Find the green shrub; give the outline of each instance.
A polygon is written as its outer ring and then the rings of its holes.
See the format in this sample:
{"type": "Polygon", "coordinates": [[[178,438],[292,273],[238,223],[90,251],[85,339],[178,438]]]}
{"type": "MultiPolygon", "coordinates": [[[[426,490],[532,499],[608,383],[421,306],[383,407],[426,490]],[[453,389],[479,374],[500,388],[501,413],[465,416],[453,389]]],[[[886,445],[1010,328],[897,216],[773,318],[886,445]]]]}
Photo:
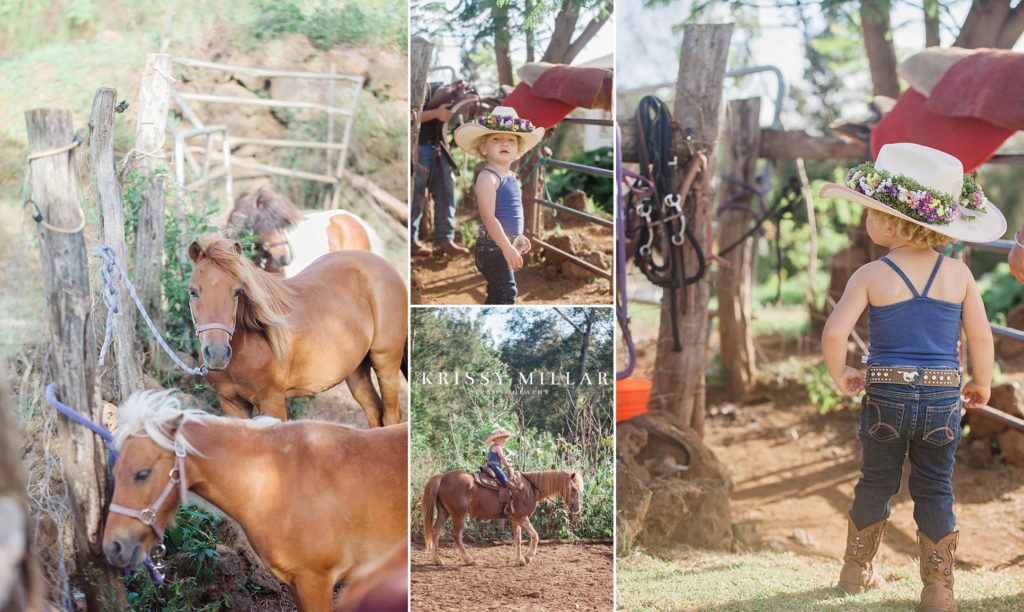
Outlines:
{"type": "Polygon", "coordinates": [[[408,4],[403,0],[376,0],[372,2],[358,2],[354,0],[345,0],[341,2],[320,2],[310,10],[305,10],[295,1],[259,0],[254,4],[258,17],[252,28],[252,35],[258,40],[265,40],[291,33],[305,34],[314,45],[326,49],[339,43],[364,44],[402,49],[407,47],[407,26],[408,4]]]}
{"type": "MultiPolygon", "coordinates": [[[[612,200],[613,196],[613,181],[609,179],[575,171],[560,169],[551,169],[547,177],[546,187],[552,200],[558,202],[568,194],[576,190],[580,190],[586,193],[589,199],[597,209],[604,213],[609,214],[613,212],[612,200]]],[[[610,170],[613,166],[613,151],[611,147],[603,147],[598,149],[578,153],[571,156],[567,161],[610,170]]]]}

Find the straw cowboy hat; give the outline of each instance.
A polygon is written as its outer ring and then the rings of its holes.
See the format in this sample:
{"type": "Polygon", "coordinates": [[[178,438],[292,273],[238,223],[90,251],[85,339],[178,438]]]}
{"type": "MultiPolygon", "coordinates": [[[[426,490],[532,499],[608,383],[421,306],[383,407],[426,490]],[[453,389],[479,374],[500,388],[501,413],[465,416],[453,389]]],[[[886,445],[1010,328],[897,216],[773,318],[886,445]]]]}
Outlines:
{"type": "Polygon", "coordinates": [[[497,440],[503,438],[511,438],[512,434],[508,430],[503,427],[499,427],[492,431],[485,440],[485,444],[491,444],[497,440]]]}
{"type": "Polygon", "coordinates": [[[519,154],[523,154],[537,145],[544,135],[544,128],[536,127],[527,119],[520,118],[514,108],[499,106],[492,113],[482,116],[471,122],[462,125],[457,128],[454,135],[455,142],[463,150],[473,155],[480,156],[479,145],[482,139],[492,134],[512,134],[520,137],[523,142],[519,154]]]}
{"type": "Polygon", "coordinates": [[[1006,232],[1007,224],[1002,212],[987,199],[974,177],[963,173],[963,166],[957,158],[936,149],[912,143],[893,143],[882,146],[874,163],[867,162],[849,171],[844,185],[829,183],[821,188],[819,195],[825,198],[839,198],[863,205],[920,225],[958,241],[981,243],[997,240],[1006,232]]]}

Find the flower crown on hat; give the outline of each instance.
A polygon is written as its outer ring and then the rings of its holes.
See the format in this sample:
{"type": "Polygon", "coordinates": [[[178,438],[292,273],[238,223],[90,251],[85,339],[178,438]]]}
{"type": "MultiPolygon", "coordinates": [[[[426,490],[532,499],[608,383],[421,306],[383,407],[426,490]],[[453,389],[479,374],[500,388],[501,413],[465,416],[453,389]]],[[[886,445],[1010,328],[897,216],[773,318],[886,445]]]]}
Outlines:
{"type": "Polygon", "coordinates": [[[477,118],[476,122],[487,129],[498,131],[505,131],[513,133],[531,133],[534,129],[532,122],[528,119],[516,117],[489,114],[477,118]]]}
{"type": "MultiPolygon", "coordinates": [[[[962,192],[956,201],[948,194],[931,189],[908,177],[877,169],[872,162],[866,162],[848,171],[845,185],[857,192],[874,199],[922,223],[940,225],[951,224],[957,217],[959,207],[977,213],[985,213],[985,207],[988,202],[974,175],[964,175],[962,192]]],[[[962,218],[970,218],[962,214],[962,218]]]]}

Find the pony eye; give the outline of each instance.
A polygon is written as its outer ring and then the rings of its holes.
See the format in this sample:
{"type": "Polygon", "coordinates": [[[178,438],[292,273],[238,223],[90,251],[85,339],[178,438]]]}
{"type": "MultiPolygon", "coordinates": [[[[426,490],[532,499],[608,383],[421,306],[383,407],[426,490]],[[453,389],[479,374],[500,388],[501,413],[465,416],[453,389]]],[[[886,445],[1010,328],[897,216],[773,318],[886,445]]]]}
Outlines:
{"type": "Polygon", "coordinates": [[[135,478],[135,482],[140,482],[146,480],[149,476],[152,470],[148,469],[143,469],[136,473],[135,478]]]}
{"type": "Polygon", "coordinates": [[[239,288],[235,288],[233,294],[233,298],[236,299],[240,296],[241,292],[241,289],[239,288]]]}
{"type": "Polygon", "coordinates": [[[189,296],[192,298],[198,298],[198,293],[196,289],[190,287],[188,290],[189,296]]]}

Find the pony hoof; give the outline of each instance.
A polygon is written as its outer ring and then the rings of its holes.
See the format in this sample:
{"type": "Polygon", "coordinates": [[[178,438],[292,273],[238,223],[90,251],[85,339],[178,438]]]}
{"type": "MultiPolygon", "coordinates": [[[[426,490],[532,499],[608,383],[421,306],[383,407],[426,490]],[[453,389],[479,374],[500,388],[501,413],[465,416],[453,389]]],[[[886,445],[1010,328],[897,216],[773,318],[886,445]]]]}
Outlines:
{"type": "Polygon", "coordinates": [[[523,558],[519,558],[516,565],[523,566],[527,565],[528,561],[528,560],[523,558]]]}
{"type": "Polygon", "coordinates": [[[465,559],[464,564],[467,566],[475,566],[476,564],[476,560],[471,558],[466,560],[465,559]]]}
{"type": "Polygon", "coordinates": [[[525,564],[529,564],[532,563],[533,557],[527,556],[525,559],[525,564]]]}

